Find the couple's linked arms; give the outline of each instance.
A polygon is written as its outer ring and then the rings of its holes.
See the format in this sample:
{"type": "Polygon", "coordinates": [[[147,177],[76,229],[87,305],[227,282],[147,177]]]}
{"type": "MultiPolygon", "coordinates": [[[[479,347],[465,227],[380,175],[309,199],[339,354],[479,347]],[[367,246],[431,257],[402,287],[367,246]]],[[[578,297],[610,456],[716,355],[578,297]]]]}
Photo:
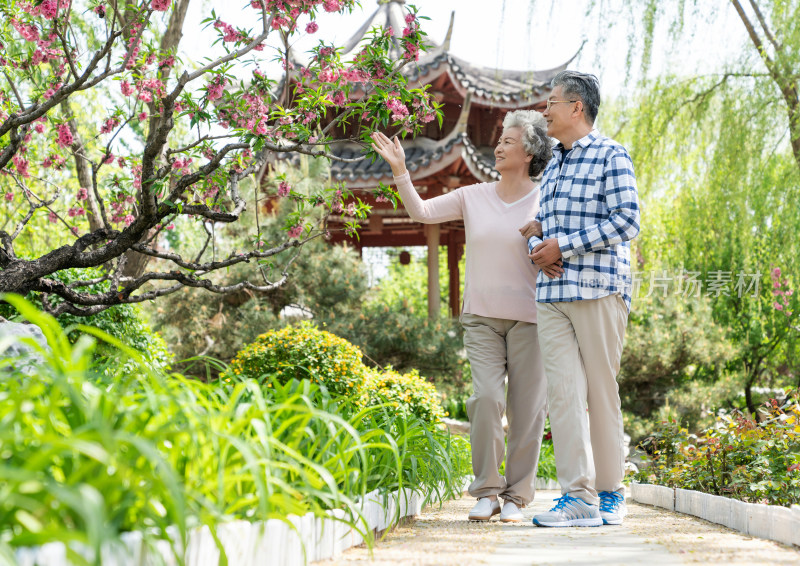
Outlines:
{"type": "MultiPolygon", "coordinates": [[[[612,155],[606,166],[606,175],[603,192],[609,212],[608,218],[599,223],[584,228],[573,233],[543,240],[543,234],[533,234],[528,239],[531,260],[551,278],[562,274],[564,269],[555,269],[551,267],[562,260],[574,256],[597,251],[632,239],[638,235],[640,214],[632,162],[626,151],[620,151],[612,155]]],[[[536,220],[542,223],[541,208],[536,220]]]]}

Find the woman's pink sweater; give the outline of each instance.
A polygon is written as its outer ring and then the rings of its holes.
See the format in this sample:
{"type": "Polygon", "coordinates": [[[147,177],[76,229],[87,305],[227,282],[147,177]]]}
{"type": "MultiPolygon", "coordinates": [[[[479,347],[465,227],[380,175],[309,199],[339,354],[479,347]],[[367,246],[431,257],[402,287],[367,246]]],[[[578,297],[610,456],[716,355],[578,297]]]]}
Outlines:
{"type": "Polygon", "coordinates": [[[528,258],[526,241],[518,229],[535,218],[539,208],[539,187],[513,204],[504,203],[496,193],[496,183],[482,183],[463,187],[446,194],[425,200],[418,195],[407,173],[394,179],[408,214],[415,221],[431,224],[463,219],[466,233],[466,271],[462,312],[488,317],[514,320],[536,323],[535,285],[538,269],[528,258]]]}

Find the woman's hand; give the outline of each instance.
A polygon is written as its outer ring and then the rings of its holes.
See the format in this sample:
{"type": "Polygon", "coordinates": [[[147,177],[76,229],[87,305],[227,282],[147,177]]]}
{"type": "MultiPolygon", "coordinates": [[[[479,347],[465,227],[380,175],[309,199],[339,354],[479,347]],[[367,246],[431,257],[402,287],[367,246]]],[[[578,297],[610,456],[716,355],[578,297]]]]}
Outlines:
{"type": "Polygon", "coordinates": [[[397,137],[392,141],[387,136],[380,132],[374,132],[371,137],[373,141],[372,147],[390,166],[395,177],[399,177],[407,172],[405,164],[405,153],[397,137]]]}
{"type": "Polygon", "coordinates": [[[519,229],[519,230],[523,237],[527,240],[534,236],[542,240],[543,236],[542,226],[540,222],[535,220],[533,220],[525,224],[522,228],[519,229]]]}

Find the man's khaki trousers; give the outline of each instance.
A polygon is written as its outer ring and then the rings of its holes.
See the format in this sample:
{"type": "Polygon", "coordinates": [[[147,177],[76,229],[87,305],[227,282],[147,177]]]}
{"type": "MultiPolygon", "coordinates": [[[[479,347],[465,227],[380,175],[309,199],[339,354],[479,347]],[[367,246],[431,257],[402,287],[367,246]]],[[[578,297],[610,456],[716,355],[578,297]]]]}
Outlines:
{"type": "Polygon", "coordinates": [[[619,370],[628,313],[625,303],[619,295],[610,295],[603,298],[570,302],[537,303],[538,331],[547,380],[549,413],[558,478],[563,493],[598,505],[598,491],[616,491],[624,496],[624,446],[621,407],[616,377],[619,370]]]}
{"type": "Polygon", "coordinates": [[[533,500],[536,474],[546,414],[546,386],[539,349],[537,325],[525,322],[463,314],[461,320],[465,331],[464,342],[471,368],[474,393],[466,402],[470,425],[470,438],[475,479],[469,487],[469,494],[477,498],[496,495],[522,508],[533,500]],[[504,477],[498,471],[503,460],[505,449],[502,415],[505,410],[508,422],[508,450],[504,477]],[[505,381],[508,375],[508,390],[506,396],[505,381]]]}

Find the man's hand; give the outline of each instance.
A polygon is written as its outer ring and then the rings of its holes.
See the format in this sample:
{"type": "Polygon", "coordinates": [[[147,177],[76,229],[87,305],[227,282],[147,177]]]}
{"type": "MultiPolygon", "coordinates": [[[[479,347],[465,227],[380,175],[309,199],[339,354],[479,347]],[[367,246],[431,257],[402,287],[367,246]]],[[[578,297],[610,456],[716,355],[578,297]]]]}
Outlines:
{"type": "Polygon", "coordinates": [[[561,276],[564,272],[563,267],[562,256],[557,239],[546,239],[543,243],[538,245],[529,256],[532,261],[550,278],[556,278],[561,276]]]}
{"type": "Polygon", "coordinates": [[[519,230],[523,237],[527,240],[534,236],[542,240],[543,236],[542,226],[540,222],[535,220],[532,220],[526,224],[521,228],[519,230]]]}

